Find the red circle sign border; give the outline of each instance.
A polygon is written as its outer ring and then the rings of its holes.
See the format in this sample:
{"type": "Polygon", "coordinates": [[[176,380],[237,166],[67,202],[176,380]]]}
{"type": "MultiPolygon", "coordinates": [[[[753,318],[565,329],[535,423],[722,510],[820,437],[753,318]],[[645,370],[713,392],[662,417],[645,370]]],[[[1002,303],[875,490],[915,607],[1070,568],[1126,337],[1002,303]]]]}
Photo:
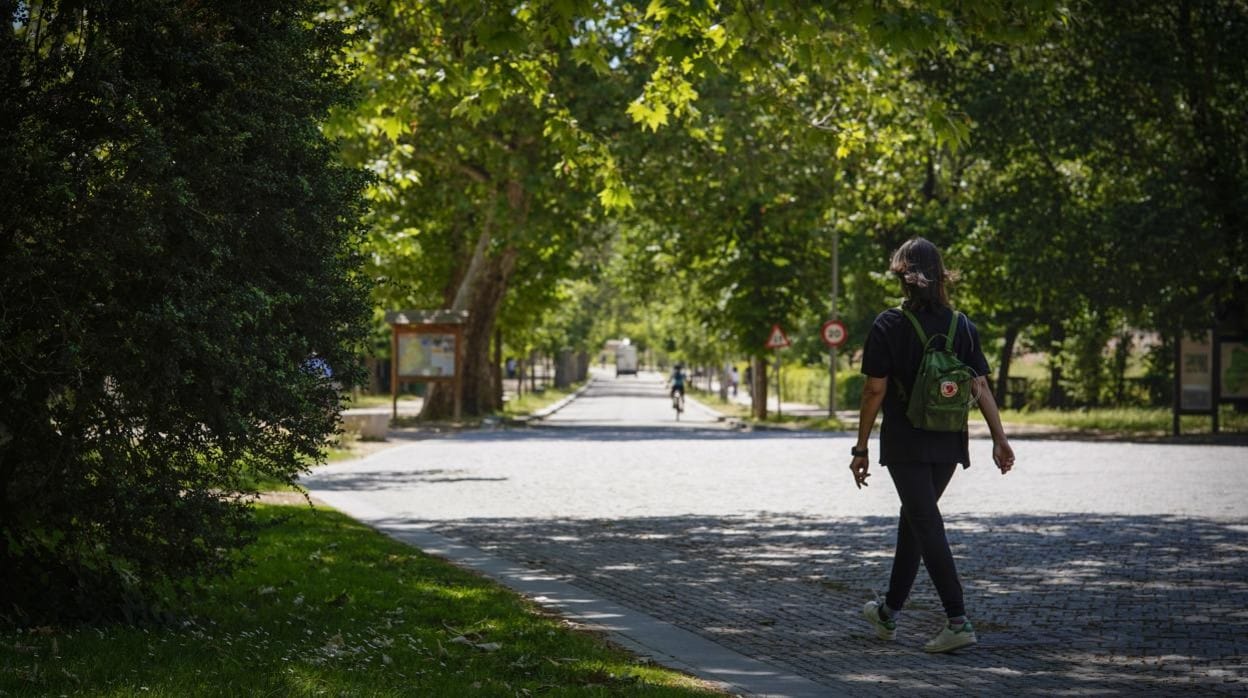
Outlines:
{"type": "Polygon", "coordinates": [[[822,325],[820,334],[822,339],[829,347],[836,348],[841,346],[848,340],[848,332],[844,323],[839,320],[829,320],[822,325]],[[833,327],[838,327],[840,330],[840,341],[833,342],[829,337],[829,330],[833,327]]]}

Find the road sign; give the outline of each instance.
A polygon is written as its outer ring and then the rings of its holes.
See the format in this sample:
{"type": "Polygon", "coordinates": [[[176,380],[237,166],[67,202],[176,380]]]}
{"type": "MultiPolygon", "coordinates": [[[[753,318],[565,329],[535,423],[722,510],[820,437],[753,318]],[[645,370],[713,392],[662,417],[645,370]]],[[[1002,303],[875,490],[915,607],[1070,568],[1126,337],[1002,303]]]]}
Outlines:
{"type": "Polygon", "coordinates": [[[830,347],[835,348],[839,347],[845,343],[848,337],[847,329],[844,323],[838,320],[829,320],[822,325],[821,332],[821,336],[824,342],[830,347]]]}
{"type": "Polygon", "coordinates": [[[774,324],[769,334],[769,337],[765,345],[766,349],[778,349],[788,347],[792,344],[778,324],[774,324]]]}

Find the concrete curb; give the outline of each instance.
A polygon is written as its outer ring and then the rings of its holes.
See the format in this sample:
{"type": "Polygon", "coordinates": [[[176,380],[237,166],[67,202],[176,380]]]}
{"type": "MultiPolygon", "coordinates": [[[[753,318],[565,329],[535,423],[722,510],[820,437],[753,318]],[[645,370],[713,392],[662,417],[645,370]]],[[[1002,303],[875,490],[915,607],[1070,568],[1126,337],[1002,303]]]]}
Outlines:
{"type": "Polygon", "coordinates": [[[544,573],[492,555],[428,530],[428,524],[405,522],[343,491],[312,491],[316,499],[389,536],[429,554],[443,558],[459,566],[477,571],[541,605],[592,629],[605,633],[614,643],[663,665],[705,680],[732,694],[797,698],[815,698],[837,693],[834,689],[728,649],[710,640],[666,622],[607,600],[544,573]]]}
{"type": "Polygon", "coordinates": [[[555,403],[539,410],[529,415],[505,418],[502,423],[514,426],[524,426],[546,418],[565,407],[579,397],[595,382],[596,378],[591,375],[578,390],[555,403]]]}

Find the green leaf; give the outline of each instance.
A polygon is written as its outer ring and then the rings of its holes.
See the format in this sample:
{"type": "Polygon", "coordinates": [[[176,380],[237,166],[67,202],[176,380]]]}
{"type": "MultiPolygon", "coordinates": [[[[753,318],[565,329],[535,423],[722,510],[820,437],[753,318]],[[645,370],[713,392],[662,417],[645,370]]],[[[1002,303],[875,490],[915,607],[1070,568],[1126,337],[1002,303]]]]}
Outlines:
{"type": "Polygon", "coordinates": [[[626,112],[636,121],[652,132],[667,124],[669,112],[668,107],[661,103],[651,106],[639,97],[627,107],[626,112]]]}
{"type": "Polygon", "coordinates": [[[632,195],[628,188],[621,183],[616,182],[607,185],[598,193],[598,197],[602,205],[609,210],[623,210],[632,208],[634,204],[632,195]]]}
{"type": "Polygon", "coordinates": [[[397,142],[400,136],[404,131],[405,125],[402,120],[397,117],[392,116],[390,117],[378,117],[373,119],[372,123],[384,133],[393,142],[397,142]]]}
{"type": "Polygon", "coordinates": [[[711,40],[716,49],[721,49],[727,43],[727,33],[722,24],[713,24],[705,30],[704,35],[711,40]]]}

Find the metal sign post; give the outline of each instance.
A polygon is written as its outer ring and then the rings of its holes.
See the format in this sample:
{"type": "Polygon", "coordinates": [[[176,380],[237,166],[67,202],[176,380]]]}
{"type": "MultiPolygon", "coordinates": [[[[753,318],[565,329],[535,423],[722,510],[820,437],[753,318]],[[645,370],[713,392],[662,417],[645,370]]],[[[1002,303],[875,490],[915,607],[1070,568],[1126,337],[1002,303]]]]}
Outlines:
{"type": "Polygon", "coordinates": [[[821,339],[830,347],[830,382],[829,417],[835,416],[836,353],[838,348],[846,342],[848,335],[846,325],[837,319],[831,319],[824,323],[821,329],[821,339]]]}
{"type": "Polygon", "coordinates": [[[782,415],[782,378],[781,367],[782,367],[780,351],[778,347],[775,351],[776,392],[777,402],[776,414],[779,419],[782,415]]]}
{"type": "Polygon", "coordinates": [[[774,349],[776,353],[776,361],[775,365],[776,373],[777,417],[781,416],[781,390],[782,392],[780,348],[781,349],[792,345],[778,323],[773,325],[764,348],[770,349],[774,349]]]}

